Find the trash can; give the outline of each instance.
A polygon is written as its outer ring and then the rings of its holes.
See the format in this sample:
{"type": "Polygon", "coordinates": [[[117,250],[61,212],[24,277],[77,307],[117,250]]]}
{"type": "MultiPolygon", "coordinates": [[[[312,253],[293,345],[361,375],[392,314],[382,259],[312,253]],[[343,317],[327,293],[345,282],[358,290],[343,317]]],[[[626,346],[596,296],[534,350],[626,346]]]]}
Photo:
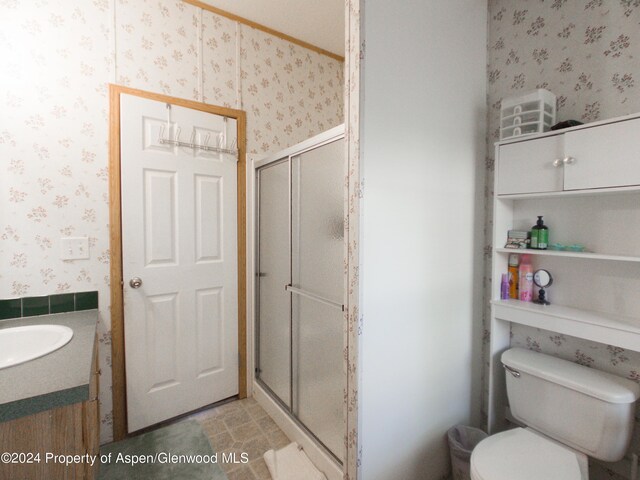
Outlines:
{"type": "Polygon", "coordinates": [[[457,425],[448,430],[447,434],[450,451],[450,455],[452,466],[453,480],[470,480],[470,458],[473,450],[477,444],[488,436],[485,432],[479,429],[467,426],[457,425]]]}

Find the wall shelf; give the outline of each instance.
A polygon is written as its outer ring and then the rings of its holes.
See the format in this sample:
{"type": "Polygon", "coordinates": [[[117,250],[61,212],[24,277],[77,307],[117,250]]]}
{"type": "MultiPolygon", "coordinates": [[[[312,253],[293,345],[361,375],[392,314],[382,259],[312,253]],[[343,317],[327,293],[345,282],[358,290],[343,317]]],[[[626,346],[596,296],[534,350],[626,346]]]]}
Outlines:
{"type": "Polygon", "coordinates": [[[541,305],[530,302],[524,302],[517,300],[494,300],[492,302],[495,318],[505,321],[556,332],[597,342],[613,345],[632,350],[640,351],[640,319],[585,310],[557,305],[541,305]]]}
{"type": "Polygon", "coordinates": [[[500,194],[496,195],[496,199],[501,200],[521,200],[541,198],[561,198],[587,196],[596,196],[620,194],[631,194],[640,192],[640,188],[636,185],[632,185],[631,186],[613,187],[588,189],[584,189],[557,191],[528,193],[506,194],[500,194]]]}
{"type": "Polygon", "coordinates": [[[543,256],[560,257],[579,258],[591,260],[617,261],[624,262],[640,262],[640,256],[634,256],[617,255],[607,254],[603,254],[588,252],[578,252],[568,251],[546,250],[523,249],[498,248],[494,251],[498,253],[505,253],[509,254],[514,253],[519,254],[538,255],[543,256]]]}

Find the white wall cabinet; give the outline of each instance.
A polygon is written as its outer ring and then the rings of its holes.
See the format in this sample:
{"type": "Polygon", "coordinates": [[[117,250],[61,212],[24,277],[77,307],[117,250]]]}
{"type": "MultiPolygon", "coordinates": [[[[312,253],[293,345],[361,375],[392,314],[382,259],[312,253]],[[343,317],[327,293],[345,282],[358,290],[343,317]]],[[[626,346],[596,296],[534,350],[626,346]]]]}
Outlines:
{"type": "Polygon", "coordinates": [[[640,119],[634,119],[591,128],[579,129],[565,134],[565,155],[573,159],[573,163],[564,166],[564,189],[569,190],[640,185],[640,119]]]}
{"type": "Polygon", "coordinates": [[[563,169],[554,166],[554,159],[562,158],[563,152],[563,135],[555,135],[530,141],[525,141],[504,145],[499,148],[497,186],[497,193],[502,194],[513,194],[537,192],[554,192],[563,190],[563,169]]]}
{"type": "Polygon", "coordinates": [[[599,188],[622,187],[640,185],[640,118],[618,120],[612,123],[583,126],[564,131],[550,133],[538,138],[500,145],[497,150],[497,176],[496,191],[500,195],[553,192],[599,188]]]}
{"type": "Polygon", "coordinates": [[[640,245],[637,240],[640,236],[640,114],[539,135],[518,141],[504,141],[496,144],[496,191],[494,199],[494,244],[492,262],[489,404],[489,430],[494,433],[504,427],[506,392],[500,354],[511,345],[511,325],[515,323],[636,351],[640,351],[640,245]],[[553,274],[555,283],[546,291],[552,305],[542,306],[534,303],[500,299],[501,274],[506,273],[510,253],[530,253],[534,269],[545,268],[553,274]],[[529,230],[539,215],[543,215],[550,232],[550,243],[583,243],[588,252],[544,250],[514,250],[504,248],[508,229],[529,230]]]}

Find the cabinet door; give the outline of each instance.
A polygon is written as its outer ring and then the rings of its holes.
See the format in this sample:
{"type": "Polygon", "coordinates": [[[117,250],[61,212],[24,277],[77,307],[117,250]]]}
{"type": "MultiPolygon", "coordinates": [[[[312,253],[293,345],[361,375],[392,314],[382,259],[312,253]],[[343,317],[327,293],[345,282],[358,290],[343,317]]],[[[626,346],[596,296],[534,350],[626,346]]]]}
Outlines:
{"type": "MultiPolygon", "coordinates": [[[[99,410],[98,399],[90,401],[83,402],[83,428],[84,450],[88,455],[99,455],[100,448],[99,435],[99,410]]],[[[92,480],[97,477],[98,464],[91,465],[85,462],[84,467],[85,480],[92,480]]]]}
{"type": "Polygon", "coordinates": [[[640,185],[640,118],[606,125],[569,132],[565,133],[565,151],[571,162],[564,166],[565,174],[564,189],[568,190],[640,185]]]}
{"type": "Polygon", "coordinates": [[[563,191],[563,166],[554,166],[554,161],[563,157],[563,134],[547,137],[500,146],[499,149],[497,169],[498,169],[496,191],[498,195],[511,194],[544,192],[563,191]]]}
{"type": "Polygon", "coordinates": [[[82,455],[86,453],[83,442],[85,435],[83,431],[83,409],[84,403],[75,403],[0,423],[0,453],[8,452],[40,454],[41,461],[30,463],[4,463],[0,461],[0,479],[40,479],[81,480],[85,479],[85,463],[72,463],[68,466],[63,462],[44,461],[47,453],[74,455],[82,455]]]}

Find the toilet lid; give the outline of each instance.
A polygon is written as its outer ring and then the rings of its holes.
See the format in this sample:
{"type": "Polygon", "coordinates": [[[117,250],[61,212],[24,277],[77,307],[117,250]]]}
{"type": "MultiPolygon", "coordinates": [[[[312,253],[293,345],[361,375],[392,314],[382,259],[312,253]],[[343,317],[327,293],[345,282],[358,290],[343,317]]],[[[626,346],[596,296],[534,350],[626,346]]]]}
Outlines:
{"type": "Polygon", "coordinates": [[[472,479],[480,480],[584,480],[581,472],[579,460],[583,455],[525,428],[517,428],[491,436],[480,442],[472,452],[471,461],[472,479]]]}

